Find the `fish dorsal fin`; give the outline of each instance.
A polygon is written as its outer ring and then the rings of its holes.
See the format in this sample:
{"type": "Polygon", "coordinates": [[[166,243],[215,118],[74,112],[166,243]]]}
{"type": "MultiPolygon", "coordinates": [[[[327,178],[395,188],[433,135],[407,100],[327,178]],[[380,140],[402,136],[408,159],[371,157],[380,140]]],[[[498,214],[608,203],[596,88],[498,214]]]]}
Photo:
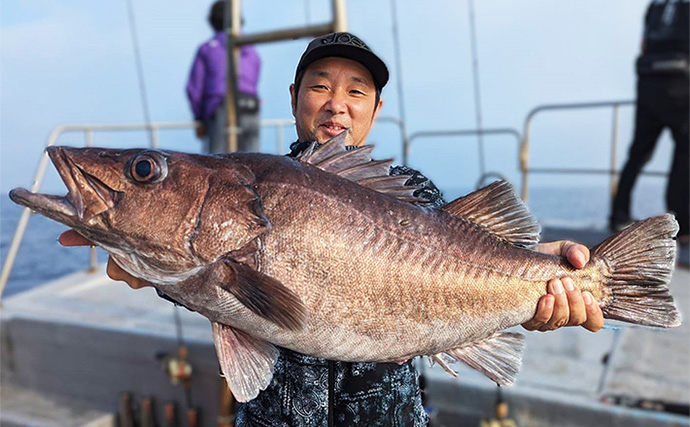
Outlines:
{"type": "Polygon", "coordinates": [[[274,367],[279,355],[277,348],[269,342],[253,337],[237,329],[215,322],[211,322],[214,342],[221,370],[226,381],[237,401],[245,402],[254,398],[271,383],[274,371],[274,367]]]}
{"type": "MultiPolygon", "coordinates": [[[[374,147],[373,145],[369,145],[339,152],[326,159],[323,160],[316,164],[319,168],[336,174],[343,170],[365,164],[369,163],[371,160],[371,153],[374,147]]],[[[387,169],[383,172],[387,174],[387,169]]]]}
{"type": "Polygon", "coordinates": [[[348,130],[344,131],[320,146],[315,141],[296,158],[301,162],[312,165],[324,171],[337,175],[361,185],[404,201],[419,202],[424,200],[412,195],[419,187],[403,185],[410,177],[403,175],[392,177],[388,175],[392,159],[373,161],[370,154],[375,146],[371,145],[347,149],[345,143],[348,130]]]}
{"type": "Polygon", "coordinates": [[[505,181],[497,181],[489,185],[445,205],[443,209],[452,214],[459,216],[484,227],[494,234],[515,245],[526,247],[532,247],[538,243],[541,228],[536,219],[529,211],[527,207],[516,195],[511,184],[505,181]]]}
{"type": "Polygon", "coordinates": [[[521,365],[521,357],[524,344],[524,336],[518,333],[499,332],[483,340],[471,342],[461,347],[431,356],[431,360],[438,363],[447,371],[453,375],[458,375],[448,366],[448,362],[460,361],[485,375],[493,381],[502,386],[512,385],[521,365]]]}

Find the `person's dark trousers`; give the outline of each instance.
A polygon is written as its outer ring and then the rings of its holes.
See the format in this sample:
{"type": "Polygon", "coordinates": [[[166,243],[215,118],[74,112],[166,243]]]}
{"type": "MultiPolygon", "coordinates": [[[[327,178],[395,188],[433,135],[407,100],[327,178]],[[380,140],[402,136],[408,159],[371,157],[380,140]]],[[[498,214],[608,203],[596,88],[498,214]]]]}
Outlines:
{"type": "Polygon", "coordinates": [[[617,194],[613,201],[610,222],[611,228],[630,220],[630,203],[631,193],[638,175],[652,155],[660,134],[665,127],[670,128],[675,142],[674,156],[667,186],[666,199],[667,209],[675,214],[680,224],[681,229],[679,235],[688,234],[688,222],[689,186],[690,174],[688,168],[688,147],[690,143],[688,136],[688,76],[681,74],[648,74],[639,76],[634,136],[627,161],[620,176],[617,194]]]}
{"type": "Polygon", "coordinates": [[[204,152],[211,154],[223,154],[228,152],[226,131],[227,115],[227,111],[224,105],[220,105],[216,110],[211,117],[204,121],[204,125],[207,133],[204,142],[204,152]]]}
{"type": "Polygon", "coordinates": [[[690,206],[689,196],[690,192],[689,149],[689,143],[690,137],[688,131],[688,110],[686,106],[685,113],[684,124],[680,124],[676,129],[672,130],[675,142],[674,154],[666,194],[667,209],[675,214],[680,226],[678,236],[687,236],[690,232],[690,206]]]}
{"type": "Polygon", "coordinates": [[[238,115],[238,124],[240,128],[240,132],[238,136],[238,146],[237,151],[242,152],[260,152],[260,142],[259,138],[260,132],[260,121],[259,110],[247,112],[245,111],[240,111],[238,115]]]}

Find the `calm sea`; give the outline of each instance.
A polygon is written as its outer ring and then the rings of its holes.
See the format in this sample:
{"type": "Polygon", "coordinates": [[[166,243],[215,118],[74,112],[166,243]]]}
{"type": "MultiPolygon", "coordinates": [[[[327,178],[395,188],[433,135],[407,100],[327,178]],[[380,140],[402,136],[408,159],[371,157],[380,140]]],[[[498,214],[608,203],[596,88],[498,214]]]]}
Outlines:
{"type": "MultiPolygon", "coordinates": [[[[67,228],[39,215],[32,215],[6,288],[3,296],[8,296],[37,286],[45,282],[88,267],[90,257],[88,248],[63,248],[57,241],[58,235],[67,228]]],[[[529,196],[529,207],[543,225],[562,226],[577,228],[605,228],[607,219],[609,206],[607,187],[596,188],[570,188],[566,189],[536,188],[531,190],[529,196]]],[[[632,215],[641,218],[664,213],[663,185],[638,185],[633,195],[632,215]]],[[[3,265],[21,213],[21,208],[11,202],[4,194],[0,200],[0,251],[3,265]]],[[[466,193],[468,190],[450,189],[445,191],[444,196],[448,201],[466,193]]],[[[99,261],[104,262],[106,258],[105,252],[99,251],[99,261]]]]}

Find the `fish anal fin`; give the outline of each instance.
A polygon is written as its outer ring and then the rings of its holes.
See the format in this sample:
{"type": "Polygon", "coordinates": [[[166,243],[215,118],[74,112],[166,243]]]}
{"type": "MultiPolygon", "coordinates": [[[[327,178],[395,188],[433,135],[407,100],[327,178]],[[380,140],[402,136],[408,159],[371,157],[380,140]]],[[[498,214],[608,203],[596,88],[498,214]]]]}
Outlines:
{"type": "Polygon", "coordinates": [[[248,266],[230,259],[225,259],[224,264],[230,271],[230,278],[227,283],[221,283],[219,286],[231,293],[240,303],[259,316],[264,318],[283,328],[290,330],[300,330],[303,326],[306,315],[306,309],[299,296],[286,287],[279,281],[248,266]]]}
{"type": "Polygon", "coordinates": [[[317,143],[313,143],[297,157],[300,162],[312,165],[326,172],[334,174],[386,195],[408,202],[422,202],[426,200],[414,196],[413,193],[419,188],[404,185],[408,177],[402,176],[392,177],[388,175],[392,159],[380,160],[372,160],[371,153],[374,147],[370,145],[358,147],[347,147],[345,143],[349,131],[345,130],[319,147],[317,143]]]}
{"type": "MultiPolygon", "coordinates": [[[[502,386],[512,385],[521,365],[521,356],[524,345],[524,336],[517,333],[499,332],[486,339],[469,343],[461,347],[450,350],[435,356],[435,361],[446,361],[448,356],[463,363],[487,376],[491,380],[502,386]]],[[[448,370],[447,364],[443,363],[444,369],[448,370]]]]}
{"type": "Polygon", "coordinates": [[[215,322],[211,322],[214,342],[220,366],[227,384],[238,402],[245,402],[254,398],[269,385],[273,377],[274,367],[279,355],[277,348],[269,342],[255,338],[243,332],[228,326],[215,322]]]}
{"type": "Polygon", "coordinates": [[[456,372],[449,366],[451,362],[446,359],[452,359],[453,362],[455,359],[449,356],[444,353],[440,353],[438,354],[429,356],[430,366],[431,368],[435,364],[439,364],[443,369],[454,377],[458,376],[457,372],[456,372]]]}
{"type": "Polygon", "coordinates": [[[497,181],[489,185],[449,203],[442,208],[453,215],[458,216],[484,227],[489,231],[515,245],[526,247],[534,246],[539,242],[540,226],[536,219],[529,211],[526,205],[518,198],[511,184],[505,181],[497,181]]]}

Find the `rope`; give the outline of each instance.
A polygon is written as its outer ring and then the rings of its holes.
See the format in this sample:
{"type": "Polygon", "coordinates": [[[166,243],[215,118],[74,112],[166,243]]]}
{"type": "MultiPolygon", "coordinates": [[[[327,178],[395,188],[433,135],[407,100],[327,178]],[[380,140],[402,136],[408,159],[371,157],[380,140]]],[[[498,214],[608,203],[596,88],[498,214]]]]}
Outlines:
{"type": "Polygon", "coordinates": [[[402,123],[406,123],[406,117],[404,105],[402,72],[400,48],[398,24],[397,15],[396,0],[391,0],[391,4],[393,23],[393,36],[395,56],[397,79],[398,101],[399,112],[402,123]]]}
{"type": "Polygon", "coordinates": [[[485,161],[482,128],[482,116],[481,99],[479,75],[479,64],[477,50],[477,44],[476,29],[474,11],[474,0],[468,0],[470,31],[472,54],[473,78],[474,98],[475,104],[476,126],[478,130],[479,161],[481,176],[484,176],[485,172],[485,161]]]}
{"type": "Polygon", "coordinates": [[[146,91],[146,86],[144,78],[143,69],[139,48],[139,44],[136,29],[134,12],[131,0],[126,0],[126,4],[128,12],[128,19],[133,47],[135,58],[136,67],[144,119],[144,121],[147,126],[151,147],[154,143],[153,132],[151,128],[151,123],[146,91]]]}
{"type": "MultiPolygon", "coordinates": [[[[177,304],[173,304],[175,326],[176,328],[176,335],[179,349],[185,347],[182,331],[182,327],[181,320],[179,312],[180,308],[177,304]]],[[[188,409],[193,409],[193,403],[191,389],[191,385],[187,386],[183,385],[185,396],[185,401],[188,409]]],[[[185,360],[186,363],[186,357],[185,360]]]]}
{"type": "Polygon", "coordinates": [[[183,347],[184,345],[182,330],[181,320],[179,312],[179,306],[174,304],[173,304],[174,310],[174,318],[176,330],[176,334],[178,345],[178,347],[183,347]]]}
{"type": "MultiPolygon", "coordinates": [[[[135,58],[136,67],[142,106],[145,124],[147,125],[151,146],[154,144],[153,131],[151,125],[145,80],[143,70],[136,27],[134,11],[132,4],[132,0],[126,0],[126,5],[128,13],[128,19],[135,58]]],[[[182,332],[182,327],[179,312],[179,306],[173,305],[174,317],[176,328],[176,334],[179,349],[185,347],[182,332]]],[[[192,400],[191,387],[182,387],[185,391],[185,398],[188,409],[193,409],[192,400]]]]}

